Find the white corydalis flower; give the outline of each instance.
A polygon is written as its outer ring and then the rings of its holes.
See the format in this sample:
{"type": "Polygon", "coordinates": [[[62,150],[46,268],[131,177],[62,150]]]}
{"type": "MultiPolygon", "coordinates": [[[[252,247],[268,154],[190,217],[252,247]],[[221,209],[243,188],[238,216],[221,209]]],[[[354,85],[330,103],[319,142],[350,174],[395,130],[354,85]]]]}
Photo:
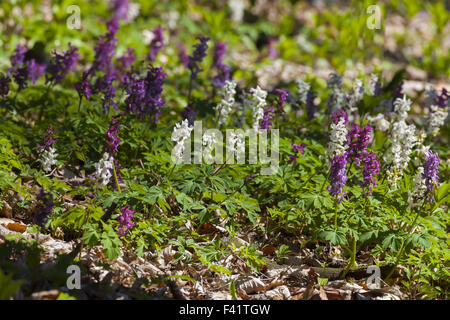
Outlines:
{"type": "Polygon", "coordinates": [[[414,186],[413,186],[412,190],[408,191],[408,198],[409,208],[415,207],[419,205],[420,204],[418,200],[423,199],[427,190],[427,189],[424,178],[423,177],[424,168],[422,166],[417,169],[417,172],[415,176],[414,186]]]}
{"type": "Polygon", "coordinates": [[[244,16],[244,11],[247,6],[248,5],[247,0],[228,0],[228,5],[231,11],[232,15],[232,21],[237,22],[242,22],[242,20],[244,16]]]}
{"type": "Polygon", "coordinates": [[[172,155],[173,159],[176,163],[180,163],[185,149],[185,142],[190,136],[192,129],[193,131],[193,126],[189,126],[189,123],[187,119],[185,119],[181,122],[176,124],[173,131],[172,135],[171,140],[176,143],[172,151],[172,155]]]}
{"type": "Polygon", "coordinates": [[[219,126],[226,124],[228,117],[232,110],[232,108],[235,102],[235,98],[234,97],[236,93],[236,82],[234,81],[226,81],[224,87],[225,91],[223,95],[223,97],[219,104],[216,107],[217,112],[218,110],[219,116],[219,126]]]}
{"type": "Polygon", "coordinates": [[[349,113],[353,113],[357,110],[356,105],[357,103],[361,98],[363,94],[363,83],[361,79],[356,79],[353,85],[353,89],[351,93],[348,97],[348,101],[347,106],[349,113]]]}
{"type": "Polygon", "coordinates": [[[50,149],[41,151],[40,157],[38,160],[42,165],[43,170],[48,173],[52,170],[52,166],[56,164],[57,159],[56,158],[58,155],[55,148],[51,147],[48,148],[50,149]]]}
{"type": "Polygon", "coordinates": [[[216,135],[217,134],[213,131],[206,131],[203,135],[203,146],[205,146],[204,151],[203,150],[206,163],[212,163],[213,161],[212,151],[215,147],[218,141],[216,135]]]}
{"type": "Polygon", "coordinates": [[[250,91],[251,95],[252,93],[253,115],[253,129],[255,130],[259,130],[260,122],[263,118],[264,114],[264,108],[266,105],[266,100],[267,92],[263,90],[258,86],[255,88],[251,88],[250,91]]]}
{"type": "Polygon", "coordinates": [[[378,75],[374,74],[371,74],[371,76],[368,85],[366,89],[367,94],[372,96],[375,95],[376,91],[376,86],[378,82],[378,75]]]}
{"type": "Polygon", "coordinates": [[[403,95],[403,98],[397,98],[394,102],[394,111],[399,121],[406,120],[409,111],[412,103],[411,100],[406,98],[406,95],[403,95]]]}
{"type": "Polygon", "coordinates": [[[302,80],[297,80],[296,83],[297,83],[298,91],[297,91],[300,101],[304,104],[306,104],[307,98],[307,93],[309,92],[310,88],[310,84],[302,80]]]}
{"type": "Polygon", "coordinates": [[[113,157],[111,156],[106,152],[105,152],[99,162],[95,164],[95,176],[98,182],[102,187],[107,185],[109,183],[112,176],[111,171],[113,168],[113,157]]]}
{"type": "Polygon", "coordinates": [[[384,132],[388,130],[389,130],[390,125],[389,121],[387,121],[382,113],[380,113],[373,117],[369,116],[368,115],[368,119],[370,123],[374,126],[375,126],[376,130],[384,132]]]}
{"type": "Polygon", "coordinates": [[[343,155],[347,148],[346,141],[347,143],[347,135],[348,131],[345,122],[345,118],[341,117],[338,123],[331,123],[330,128],[330,140],[328,144],[327,153],[328,159],[332,159],[335,155],[343,155]]]}
{"type": "Polygon", "coordinates": [[[232,131],[228,133],[227,142],[227,152],[229,152],[235,154],[236,156],[237,163],[244,163],[245,159],[245,138],[243,134],[241,133],[237,133],[232,131]]]}
{"type": "Polygon", "coordinates": [[[330,73],[328,81],[327,79],[327,89],[331,89],[332,90],[327,101],[327,106],[329,113],[333,112],[342,106],[344,101],[344,94],[341,90],[342,86],[342,82],[341,80],[342,76],[340,76],[334,73],[330,73]]]}
{"type": "Polygon", "coordinates": [[[416,127],[412,124],[408,126],[404,120],[392,123],[391,137],[390,135],[391,144],[384,158],[386,161],[390,162],[391,166],[388,170],[388,180],[392,185],[396,185],[397,180],[402,176],[404,170],[409,163],[413,147],[417,144],[417,137],[415,134],[416,127]]]}
{"type": "Polygon", "coordinates": [[[428,121],[428,133],[432,134],[433,135],[437,135],[439,132],[440,128],[444,123],[448,115],[448,107],[442,108],[436,105],[432,105],[430,106],[431,112],[428,121]]]}

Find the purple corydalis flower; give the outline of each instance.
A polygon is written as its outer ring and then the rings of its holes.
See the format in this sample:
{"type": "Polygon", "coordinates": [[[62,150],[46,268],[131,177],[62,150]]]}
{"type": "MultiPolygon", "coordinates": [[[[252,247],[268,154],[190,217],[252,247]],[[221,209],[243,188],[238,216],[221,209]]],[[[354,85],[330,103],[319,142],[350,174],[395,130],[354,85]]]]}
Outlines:
{"type": "Polygon", "coordinates": [[[212,67],[218,70],[218,72],[213,78],[213,82],[214,86],[218,88],[222,88],[229,79],[231,71],[231,67],[228,66],[223,63],[223,58],[227,50],[227,45],[223,42],[219,42],[214,46],[213,61],[212,67]]]}
{"type": "Polygon", "coordinates": [[[132,65],[136,60],[136,56],[134,52],[134,49],[130,48],[127,48],[127,50],[125,54],[118,58],[117,57],[116,64],[116,70],[118,74],[120,74],[124,73],[127,69],[131,67],[132,65]]]}
{"type": "Polygon", "coordinates": [[[297,155],[299,151],[303,156],[304,152],[304,148],[307,146],[303,143],[299,145],[292,142],[291,145],[291,146],[293,149],[294,154],[289,155],[290,161],[291,162],[296,163],[297,161],[297,155]]]}
{"type": "Polygon", "coordinates": [[[275,48],[274,44],[278,43],[278,39],[274,38],[269,38],[267,42],[268,46],[268,56],[270,59],[274,59],[278,57],[279,55],[279,51],[275,48]]]}
{"type": "Polygon", "coordinates": [[[264,109],[264,113],[263,118],[260,123],[260,128],[264,130],[268,130],[273,124],[271,120],[273,117],[274,111],[273,107],[269,106],[268,106],[264,109]]]}
{"type": "Polygon", "coordinates": [[[117,118],[113,117],[108,129],[106,133],[105,149],[108,153],[110,155],[114,157],[115,155],[118,151],[118,147],[120,140],[118,136],[120,126],[118,122],[117,123],[117,118]]]}
{"type": "Polygon", "coordinates": [[[354,123],[347,136],[348,145],[349,147],[347,153],[348,160],[356,161],[354,162],[359,168],[363,155],[363,153],[366,149],[370,143],[371,138],[370,133],[372,130],[368,123],[364,128],[360,128],[358,124],[354,123]]]}
{"type": "Polygon", "coordinates": [[[71,71],[75,70],[76,63],[80,57],[78,53],[78,48],[75,47],[68,43],[69,49],[61,54],[54,51],[53,56],[48,65],[46,69],[46,83],[54,82],[55,83],[61,82],[67,75],[71,71]]]}
{"type": "Polygon", "coordinates": [[[187,55],[186,48],[183,43],[177,43],[178,55],[178,57],[181,63],[187,68],[189,64],[189,56],[187,55]]]}
{"type": "Polygon", "coordinates": [[[196,78],[197,74],[203,71],[203,70],[197,65],[203,61],[204,57],[206,57],[206,52],[208,48],[207,42],[211,39],[210,38],[202,36],[200,36],[197,38],[200,42],[194,45],[195,49],[193,53],[193,55],[188,57],[188,68],[190,69],[191,73],[191,78],[196,78]]]}
{"type": "Polygon", "coordinates": [[[376,182],[375,177],[379,174],[380,170],[380,163],[376,159],[376,152],[369,152],[364,150],[362,154],[362,160],[364,167],[362,171],[363,177],[363,182],[361,183],[361,187],[365,188],[365,187],[369,188],[366,194],[370,196],[372,192],[373,187],[376,186],[376,182]]]}
{"type": "Polygon", "coordinates": [[[443,88],[441,94],[438,96],[437,101],[437,105],[442,108],[445,108],[448,104],[450,98],[450,94],[448,92],[445,88],[443,88]]]}
{"type": "Polygon", "coordinates": [[[307,92],[306,103],[307,120],[309,121],[313,119],[315,116],[315,114],[317,107],[314,103],[314,101],[315,97],[316,97],[314,92],[310,90],[310,91],[307,92]]]}
{"type": "Polygon", "coordinates": [[[34,85],[38,79],[43,76],[44,73],[47,66],[39,64],[34,60],[36,59],[32,59],[28,61],[27,60],[26,66],[27,64],[28,72],[28,78],[34,85]]]}
{"type": "Polygon", "coordinates": [[[117,103],[114,99],[116,94],[116,89],[113,84],[116,79],[115,75],[104,74],[103,76],[98,78],[94,86],[94,92],[99,93],[101,92],[103,95],[102,101],[102,105],[104,113],[106,113],[112,105],[117,110],[117,103]]]}
{"type": "Polygon", "coordinates": [[[438,174],[439,158],[437,153],[430,150],[425,156],[425,161],[423,165],[424,171],[422,175],[424,179],[427,190],[426,194],[429,198],[429,202],[432,202],[433,198],[433,192],[434,188],[439,186],[439,178],[438,174]]]}
{"type": "Polygon", "coordinates": [[[89,72],[90,75],[95,71],[101,71],[110,74],[114,72],[114,66],[112,60],[115,54],[116,45],[118,40],[115,35],[119,27],[118,19],[114,17],[106,22],[108,32],[100,37],[94,49],[95,53],[94,61],[89,72]]]}
{"type": "Polygon", "coordinates": [[[129,229],[131,229],[135,224],[131,222],[134,218],[134,215],[135,211],[131,210],[129,205],[127,205],[121,208],[121,214],[117,219],[120,225],[119,228],[118,234],[122,237],[126,235],[129,229]]]}
{"type": "Polygon", "coordinates": [[[346,171],[346,154],[342,155],[338,155],[334,156],[331,162],[330,171],[330,175],[329,179],[331,185],[327,187],[327,189],[331,195],[337,197],[339,204],[343,199],[347,192],[342,192],[347,180],[346,171]]]}
{"type": "Polygon", "coordinates": [[[11,81],[11,79],[6,75],[0,74],[0,97],[4,98],[8,95],[9,91],[9,84],[11,81]]]}
{"type": "Polygon", "coordinates": [[[89,77],[89,73],[87,72],[83,72],[83,76],[81,81],[80,81],[75,84],[75,87],[81,99],[82,96],[86,97],[86,99],[90,100],[90,96],[92,92],[92,90],[90,82],[88,78],[89,77]]]}
{"type": "Polygon", "coordinates": [[[154,62],[156,58],[157,55],[160,51],[164,45],[164,43],[163,28],[159,27],[156,27],[153,31],[154,36],[150,44],[150,51],[148,57],[150,61],[154,62]]]}
{"type": "Polygon", "coordinates": [[[36,198],[37,204],[35,214],[33,218],[34,223],[39,226],[41,227],[41,231],[44,231],[46,222],[47,222],[49,216],[52,212],[53,208],[55,204],[53,202],[53,196],[51,193],[47,193],[42,189],[41,189],[39,194],[36,198]]]}
{"type": "Polygon", "coordinates": [[[287,97],[289,93],[289,91],[285,91],[280,89],[276,89],[273,91],[279,95],[278,106],[278,112],[280,112],[280,113],[284,111],[283,104],[287,101],[287,97]]]}
{"type": "Polygon", "coordinates": [[[195,119],[196,121],[197,116],[197,112],[195,111],[191,105],[187,105],[183,111],[182,110],[181,115],[183,118],[188,120],[189,126],[193,126],[195,119]]]}
{"type": "Polygon", "coordinates": [[[57,139],[54,139],[54,135],[55,133],[53,128],[51,125],[47,128],[46,133],[47,134],[42,134],[41,136],[43,139],[43,145],[37,144],[38,149],[45,150],[49,150],[52,145],[57,142],[57,139]]]}
{"type": "Polygon", "coordinates": [[[27,86],[26,80],[27,82],[29,75],[29,70],[25,62],[25,55],[27,51],[25,47],[18,44],[14,51],[14,54],[10,56],[11,67],[7,71],[8,75],[13,78],[18,85],[19,86],[18,91],[20,91],[27,86]]]}
{"type": "Polygon", "coordinates": [[[129,7],[129,3],[128,0],[113,0],[110,4],[110,8],[114,13],[117,19],[123,20],[127,20],[128,16],[129,7]]]}
{"type": "Polygon", "coordinates": [[[337,123],[335,124],[339,123],[340,119],[343,118],[344,118],[345,121],[344,121],[346,125],[348,122],[348,117],[346,113],[343,109],[342,109],[341,108],[337,110],[335,114],[335,112],[332,113],[332,122],[337,123]]]}

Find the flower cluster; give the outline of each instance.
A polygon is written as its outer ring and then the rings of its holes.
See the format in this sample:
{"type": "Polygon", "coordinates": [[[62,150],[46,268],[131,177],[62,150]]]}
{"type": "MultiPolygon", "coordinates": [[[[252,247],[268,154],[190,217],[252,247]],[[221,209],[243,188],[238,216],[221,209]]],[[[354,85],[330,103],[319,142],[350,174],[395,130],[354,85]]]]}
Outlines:
{"type": "Polygon", "coordinates": [[[223,97],[220,102],[216,107],[216,109],[219,114],[219,120],[218,122],[219,126],[226,124],[229,115],[235,102],[235,98],[234,97],[236,93],[235,89],[237,85],[235,81],[226,81],[225,84],[225,91],[223,95],[223,97]]]}
{"type": "Polygon", "coordinates": [[[46,69],[46,83],[51,83],[49,82],[58,83],[60,82],[65,78],[69,72],[74,70],[76,63],[80,56],[78,53],[78,48],[72,46],[71,43],[68,43],[69,49],[62,54],[56,53],[58,52],[53,52],[53,56],[48,65],[46,69]]]}
{"type": "Polygon", "coordinates": [[[327,189],[331,195],[337,197],[339,203],[342,201],[347,192],[342,192],[348,178],[346,174],[346,154],[341,155],[335,155],[331,161],[330,171],[330,175],[329,179],[331,185],[327,187],[327,189]]]}
{"type": "Polygon", "coordinates": [[[290,154],[289,156],[290,162],[295,163],[297,162],[297,155],[299,151],[303,156],[304,152],[304,148],[307,146],[303,143],[299,145],[292,142],[291,145],[292,149],[293,147],[293,153],[295,154],[290,154]]]}
{"type": "Polygon", "coordinates": [[[150,47],[150,51],[148,57],[150,61],[154,62],[156,59],[157,54],[158,54],[163,47],[164,45],[164,41],[163,28],[159,27],[156,27],[153,31],[153,39],[151,40],[150,47]]]}
{"type": "MultiPolygon", "coordinates": [[[[241,132],[237,132],[231,131],[227,136],[227,152],[230,154],[235,154],[237,163],[242,164],[244,163],[245,159],[245,136],[241,132]]],[[[228,160],[227,158],[227,162],[228,164],[228,160]]]]}
{"type": "Polygon", "coordinates": [[[133,79],[130,85],[126,90],[128,95],[125,101],[126,106],[128,111],[137,115],[142,118],[145,114],[153,117],[155,123],[157,123],[161,112],[161,107],[165,104],[165,100],[161,96],[163,89],[163,85],[166,74],[162,72],[162,67],[153,67],[151,64],[148,69],[146,77],[144,78],[133,79]]]}
{"type": "Polygon", "coordinates": [[[27,87],[27,81],[30,80],[34,84],[43,74],[45,69],[45,65],[40,65],[33,59],[25,61],[25,56],[27,52],[26,47],[19,45],[15,48],[14,54],[10,57],[11,67],[7,71],[8,75],[18,84],[18,91],[20,91],[27,87]]]}
{"type": "Polygon", "coordinates": [[[302,80],[298,80],[296,81],[298,89],[297,93],[299,97],[299,100],[304,104],[308,103],[307,102],[307,95],[310,90],[310,84],[302,80]]]}
{"type": "Polygon", "coordinates": [[[189,126],[189,121],[186,119],[181,122],[182,123],[177,123],[174,128],[172,135],[171,140],[176,143],[175,147],[173,149],[172,153],[173,159],[175,163],[180,163],[182,159],[184,153],[186,140],[190,137],[191,131],[193,130],[193,126],[189,126]]]}
{"type": "Polygon", "coordinates": [[[188,121],[189,126],[193,126],[194,122],[195,121],[197,117],[197,113],[192,106],[191,104],[187,105],[181,113],[181,117],[182,115],[183,119],[187,119],[188,121]]]}
{"type": "Polygon", "coordinates": [[[200,42],[195,45],[194,44],[195,49],[192,56],[189,56],[188,65],[189,70],[190,68],[191,74],[191,79],[196,78],[197,74],[203,71],[198,65],[206,56],[206,52],[208,48],[207,42],[208,42],[210,38],[202,36],[197,37],[199,41],[200,42]]]}
{"type": "Polygon", "coordinates": [[[223,87],[229,79],[231,71],[231,67],[225,65],[222,61],[227,49],[226,43],[218,42],[214,49],[213,59],[213,63],[212,67],[217,69],[218,73],[213,76],[213,85],[218,88],[223,87]]]}
{"type": "Polygon", "coordinates": [[[348,131],[346,125],[348,119],[346,113],[340,108],[337,113],[332,113],[332,123],[330,124],[330,128],[329,141],[327,149],[327,158],[331,159],[338,155],[343,155],[347,149],[347,135],[348,131]]]}
{"type": "Polygon", "coordinates": [[[108,154],[114,157],[118,150],[118,146],[120,142],[120,137],[119,139],[118,134],[120,126],[118,122],[117,123],[117,118],[112,118],[112,121],[106,133],[105,149],[108,154]]]}
{"type": "Polygon", "coordinates": [[[438,186],[439,182],[438,169],[439,163],[439,159],[438,154],[430,150],[429,150],[428,154],[425,154],[425,161],[423,167],[423,176],[427,190],[426,194],[429,198],[430,203],[433,197],[433,192],[434,188],[438,186]]]}
{"type": "Polygon", "coordinates": [[[205,147],[203,151],[203,154],[205,158],[205,163],[209,164],[213,163],[213,159],[212,152],[216,145],[218,141],[217,139],[216,132],[214,131],[206,131],[203,135],[202,142],[205,147]]]}
{"type": "Polygon", "coordinates": [[[129,205],[125,205],[125,206],[121,208],[121,214],[117,219],[120,225],[118,231],[119,236],[122,237],[126,235],[127,233],[135,224],[131,222],[134,218],[134,215],[135,211],[131,210],[129,205]]]}
{"type": "Polygon", "coordinates": [[[285,91],[280,89],[276,89],[273,91],[279,95],[278,106],[278,112],[280,113],[284,112],[283,104],[287,101],[287,97],[289,93],[289,91],[285,91]]]}
{"type": "Polygon", "coordinates": [[[353,85],[353,88],[351,93],[347,95],[346,96],[346,101],[345,105],[349,112],[352,113],[356,111],[357,110],[356,106],[357,102],[361,99],[364,89],[363,87],[363,83],[361,79],[356,79],[353,85]]]}
{"type": "Polygon", "coordinates": [[[360,167],[360,162],[363,158],[363,154],[366,150],[371,140],[370,131],[371,133],[371,127],[368,125],[362,128],[358,124],[354,123],[347,136],[348,148],[348,152],[347,150],[349,160],[354,161],[357,166],[360,167]]]}
{"type": "Polygon", "coordinates": [[[273,124],[271,120],[272,120],[274,113],[274,109],[269,104],[264,110],[263,114],[263,118],[260,123],[260,128],[263,130],[268,130],[273,124]]]}
{"type": "Polygon", "coordinates": [[[407,125],[405,121],[412,101],[403,96],[403,99],[397,98],[394,102],[394,109],[395,113],[394,115],[397,119],[397,121],[391,124],[391,134],[390,136],[391,144],[384,157],[386,161],[390,161],[391,165],[387,172],[388,180],[392,185],[396,185],[397,180],[402,176],[402,172],[407,166],[409,162],[413,147],[417,144],[417,137],[415,134],[416,129],[413,124],[407,125]]]}
{"type": "Polygon", "coordinates": [[[327,81],[327,89],[331,89],[331,92],[328,98],[327,103],[327,107],[330,113],[337,109],[342,107],[344,100],[344,95],[342,91],[341,93],[342,83],[342,79],[341,81],[342,76],[336,75],[338,74],[331,73],[328,80],[327,81]]]}
{"type": "Polygon", "coordinates": [[[0,74],[0,97],[4,98],[8,95],[9,91],[9,84],[11,81],[11,79],[6,75],[0,74]]]}
{"type": "Polygon", "coordinates": [[[307,95],[306,96],[306,106],[307,120],[310,121],[315,117],[315,113],[317,109],[317,107],[314,102],[314,100],[316,97],[315,93],[312,91],[308,91],[307,95]]]}
{"type": "Polygon", "coordinates": [[[367,150],[363,150],[361,159],[364,166],[362,171],[363,177],[363,181],[361,184],[361,188],[368,188],[366,194],[370,196],[373,188],[376,184],[375,176],[378,176],[380,169],[380,163],[376,159],[376,152],[368,152],[367,150]]]}
{"type": "Polygon", "coordinates": [[[54,128],[50,125],[47,129],[45,134],[42,135],[43,141],[42,145],[38,143],[37,147],[41,157],[37,160],[42,164],[44,172],[50,172],[53,165],[56,164],[58,154],[56,154],[56,150],[53,146],[53,144],[58,141],[54,137],[54,128]]]}
{"type": "Polygon", "coordinates": [[[429,125],[428,129],[429,133],[434,135],[438,134],[440,128],[444,123],[448,115],[447,107],[443,108],[438,108],[440,107],[434,105],[430,107],[432,112],[431,112],[429,120],[429,125]]]}
{"type": "Polygon", "coordinates": [[[368,116],[368,119],[371,124],[374,125],[376,130],[378,131],[385,132],[388,130],[389,130],[390,125],[389,121],[385,119],[384,115],[381,113],[380,113],[373,117],[372,116],[368,116]]]}
{"type": "Polygon", "coordinates": [[[102,187],[107,186],[110,181],[112,174],[111,172],[114,164],[114,160],[112,156],[107,153],[109,152],[104,152],[102,159],[97,163],[95,164],[95,168],[96,170],[94,174],[94,175],[98,182],[102,187]]]}
{"type": "Polygon", "coordinates": [[[53,202],[53,195],[50,193],[46,193],[42,187],[39,194],[36,198],[37,204],[35,213],[33,218],[33,222],[37,225],[40,226],[42,231],[44,231],[46,222],[47,222],[49,216],[52,212],[53,208],[55,204],[53,202]]]}
{"type": "Polygon", "coordinates": [[[267,92],[263,90],[258,86],[255,88],[251,88],[250,91],[251,95],[252,93],[253,125],[253,129],[257,130],[260,126],[260,121],[263,119],[264,115],[264,109],[266,105],[266,100],[267,92]]]}

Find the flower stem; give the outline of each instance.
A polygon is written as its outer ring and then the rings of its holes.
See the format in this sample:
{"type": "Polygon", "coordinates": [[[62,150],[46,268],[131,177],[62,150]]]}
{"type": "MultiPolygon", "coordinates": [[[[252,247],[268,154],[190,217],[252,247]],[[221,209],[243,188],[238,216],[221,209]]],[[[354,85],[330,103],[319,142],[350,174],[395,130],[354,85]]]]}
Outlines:
{"type": "Polygon", "coordinates": [[[113,173],[115,181],[117,188],[118,191],[121,192],[120,186],[119,185],[117,176],[114,162],[113,165],[113,173]]]}

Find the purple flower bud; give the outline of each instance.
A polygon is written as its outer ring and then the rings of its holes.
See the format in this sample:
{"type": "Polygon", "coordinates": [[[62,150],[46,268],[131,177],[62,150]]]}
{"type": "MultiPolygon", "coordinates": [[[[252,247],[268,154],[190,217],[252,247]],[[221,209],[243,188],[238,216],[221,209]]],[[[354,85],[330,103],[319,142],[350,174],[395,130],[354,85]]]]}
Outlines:
{"type": "Polygon", "coordinates": [[[268,130],[273,124],[271,120],[273,117],[274,111],[273,107],[269,106],[268,106],[264,109],[264,113],[263,118],[260,123],[260,128],[264,130],[268,130]]]}
{"type": "Polygon", "coordinates": [[[289,91],[285,91],[280,89],[276,89],[273,91],[279,95],[278,108],[278,112],[280,113],[284,112],[283,104],[287,101],[287,97],[289,93],[289,91]]]}
{"type": "Polygon", "coordinates": [[[27,82],[29,75],[29,70],[25,62],[25,55],[27,50],[22,45],[18,45],[15,50],[13,55],[10,57],[11,67],[7,71],[8,75],[14,79],[15,83],[19,85],[18,92],[27,87],[27,82]]]}
{"type": "Polygon", "coordinates": [[[218,73],[213,77],[213,85],[218,88],[222,88],[227,80],[229,80],[230,75],[231,71],[231,67],[224,64],[222,60],[227,50],[227,45],[223,42],[218,42],[214,49],[213,58],[213,62],[212,67],[217,69],[218,73]]]}
{"type": "Polygon", "coordinates": [[[43,76],[43,75],[45,71],[46,67],[45,65],[41,65],[37,63],[36,63],[35,59],[32,59],[26,62],[26,63],[28,70],[28,78],[34,85],[38,79],[43,76]]]}
{"type": "Polygon", "coordinates": [[[112,0],[110,4],[110,8],[113,12],[116,18],[120,20],[127,20],[128,16],[129,7],[129,3],[128,0],[112,0]]]}
{"type": "Polygon", "coordinates": [[[441,108],[445,108],[449,103],[450,98],[450,94],[448,92],[445,88],[443,88],[441,94],[438,98],[437,105],[441,107],[441,108]]]}

